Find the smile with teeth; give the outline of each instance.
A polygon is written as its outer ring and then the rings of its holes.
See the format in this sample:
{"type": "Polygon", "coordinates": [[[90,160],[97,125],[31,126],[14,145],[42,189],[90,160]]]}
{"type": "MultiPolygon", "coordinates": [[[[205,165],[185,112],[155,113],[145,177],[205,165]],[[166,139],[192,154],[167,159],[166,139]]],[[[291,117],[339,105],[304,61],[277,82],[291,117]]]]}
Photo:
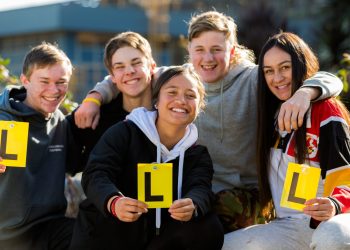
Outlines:
{"type": "Polygon", "coordinates": [[[276,86],[277,89],[284,89],[288,87],[290,85],[288,84],[283,84],[285,85],[276,86]]]}
{"type": "Polygon", "coordinates": [[[129,85],[134,84],[138,82],[138,79],[130,79],[132,80],[128,80],[123,83],[127,84],[131,84],[129,85]]]}
{"type": "Polygon", "coordinates": [[[184,109],[178,108],[172,108],[171,110],[175,112],[182,113],[186,113],[188,112],[184,109]]]}
{"type": "Polygon", "coordinates": [[[55,101],[59,100],[59,96],[55,97],[43,97],[43,99],[45,99],[47,101],[55,101]]]}
{"type": "Polygon", "coordinates": [[[215,65],[202,65],[201,67],[205,70],[212,70],[217,66],[215,65]]]}

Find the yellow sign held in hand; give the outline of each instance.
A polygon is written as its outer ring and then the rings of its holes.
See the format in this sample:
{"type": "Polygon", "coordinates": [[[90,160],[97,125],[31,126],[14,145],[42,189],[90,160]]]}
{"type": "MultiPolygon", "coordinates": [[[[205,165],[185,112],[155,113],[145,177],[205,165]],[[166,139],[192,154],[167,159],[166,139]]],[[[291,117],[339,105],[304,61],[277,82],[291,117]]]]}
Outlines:
{"type": "Polygon", "coordinates": [[[5,121],[0,121],[0,155],[3,160],[1,163],[2,164],[9,167],[25,167],[26,165],[27,147],[28,139],[29,123],[25,122],[5,121]]]}
{"type": "Polygon", "coordinates": [[[149,208],[166,208],[170,207],[173,201],[172,192],[173,194],[172,181],[172,163],[152,163],[150,164],[138,164],[138,200],[142,201],[148,204],[149,208]]]}
{"type": "Polygon", "coordinates": [[[280,206],[302,211],[305,206],[304,203],[308,200],[316,197],[319,181],[321,169],[320,168],[312,167],[303,164],[303,165],[289,162],[288,167],[281,199],[280,206]]]}

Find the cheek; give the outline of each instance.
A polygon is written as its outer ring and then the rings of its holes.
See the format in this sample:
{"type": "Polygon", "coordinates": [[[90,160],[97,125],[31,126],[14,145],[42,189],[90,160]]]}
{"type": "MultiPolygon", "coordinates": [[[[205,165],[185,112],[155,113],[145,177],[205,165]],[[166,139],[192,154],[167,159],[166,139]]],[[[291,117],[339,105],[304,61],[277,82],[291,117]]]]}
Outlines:
{"type": "Polygon", "coordinates": [[[199,62],[201,58],[201,55],[199,54],[197,54],[193,52],[191,53],[190,51],[189,56],[189,61],[193,64],[195,64],[199,62]]]}

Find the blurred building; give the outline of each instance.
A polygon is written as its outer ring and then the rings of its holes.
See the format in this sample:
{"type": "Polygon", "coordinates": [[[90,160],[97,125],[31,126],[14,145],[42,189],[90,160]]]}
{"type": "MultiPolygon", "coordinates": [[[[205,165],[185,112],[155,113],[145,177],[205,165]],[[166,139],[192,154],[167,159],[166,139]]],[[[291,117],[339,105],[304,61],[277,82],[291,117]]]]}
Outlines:
{"type": "MultiPolygon", "coordinates": [[[[159,65],[182,64],[186,59],[186,46],[187,22],[193,13],[215,9],[223,12],[234,17],[239,27],[244,27],[249,39],[253,26],[248,29],[241,24],[242,20],[247,22],[251,16],[249,11],[254,14],[254,6],[260,11],[262,3],[266,8],[265,13],[260,13],[270,17],[276,27],[269,32],[273,32],[283,25],[288,25],[292,31],[302,34],[304,39],[309,40],[313,39],[310,27],[315,23],[305,6],[312,3],[318,5],[322,4],[323,0],[317,0],[303,1],[299,0],[267,1],[262,0],[252,1],[238,0],[234,1],[212,0],[120,0],[62,0],[61,3],[49,4],[30,7],[18,7],[14,9],[0,10],[0,56],[12,59],[9,68],[11,73],[17,75],[21,74],[21,66],[24,55],[32,46],[44,41],[56,43],[64,50],[71,59],[75,67],[71,88],[75,100],[80,101],[94,84],[102,79],[107,73],[103,64],[103,48],[108,39],[118,33],[129,30],[139,32],[150,41],[155,59],[159,65]]],[[[265,41],[265,37],[259,35],[260,40],[265,41]]],[[[255,46],[246,42],[247,47],[255,46]]],[[[241,36],[245,38],[244,31],[241,36]]]]}

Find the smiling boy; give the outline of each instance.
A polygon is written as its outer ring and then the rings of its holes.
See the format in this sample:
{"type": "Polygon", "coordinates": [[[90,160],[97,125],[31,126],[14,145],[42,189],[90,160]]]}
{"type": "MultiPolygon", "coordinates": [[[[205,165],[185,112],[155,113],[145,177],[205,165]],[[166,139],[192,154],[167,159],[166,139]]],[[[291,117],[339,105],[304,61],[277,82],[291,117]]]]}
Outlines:
{"type": "Polygon", "coordinates": [[[62,112],[58,109],[67,92],[68,84],[72,74],[72,66],[70,61],[63,51],[54,45],[45,42],[32,48],[25,58],[20,79],[23,86],[7,86],[0,96],[0,121],[13,121],[29,123],[29,130],[27,150],[27,159],[25,167],[3,167],[0,176],[0,202],[1,206],[0,221],[0,250],[25,249],[33,250],[58,249],[67,249],[70,242],[74,220],[64,217],[67,203],[64,194],[65,172],[75,172],[76,162],[70,154],[75,155],[74,159],[78,159],[74,152],[74,145],[68,125],[62,112]]]}

